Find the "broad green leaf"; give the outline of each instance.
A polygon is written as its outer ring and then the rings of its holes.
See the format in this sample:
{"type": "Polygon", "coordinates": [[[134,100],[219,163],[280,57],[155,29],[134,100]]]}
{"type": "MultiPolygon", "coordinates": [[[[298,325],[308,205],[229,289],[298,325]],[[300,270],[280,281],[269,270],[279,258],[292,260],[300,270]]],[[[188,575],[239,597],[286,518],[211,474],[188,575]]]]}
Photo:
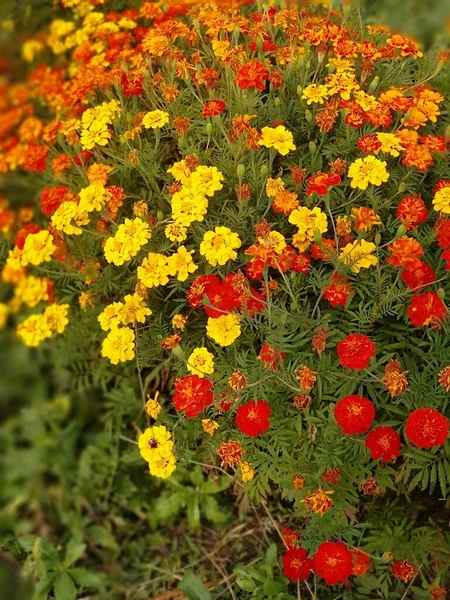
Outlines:
{"type": "Polygon", "coordinates": [[[187,572],[183,577],[178,586],[180,590],[181,590],[188,596],[189,600],[212,600],[211,594],[198,576],[191,572],[187,572]]]}
{"type": "Polygon", "coordinates": [[[73,580],[68,574],[67,572],[60,572],[56,577],[54,583],[53,589],[55,597],[55,600],[75,600],[77,595],[77,591],[73,580]]]}
{"type": "Polygon", "coordinates": [[[277,545],[274,543],[269,546],[269,547],[266,552],[265,558],[265,562],[269,567],[273,567],[273,566],[276,561],[278,552],[277,545]]]}
{"type": "Polygon", "coordinates": [[[114,550],[118,550],[118,546],[115,539],[109,530],[104,527],[100,525],[94,525],[88,528],[88,534],[97,545],[109,549],[114,550]]]}
{"type": "Polygon", "coordinates": [[[83,554],[86,548],[86,544],[82,542],[79,536],[77,536],[70,539],[66,547],[65,553],[64,566],[67,568],[74,564],[83,554]]]}

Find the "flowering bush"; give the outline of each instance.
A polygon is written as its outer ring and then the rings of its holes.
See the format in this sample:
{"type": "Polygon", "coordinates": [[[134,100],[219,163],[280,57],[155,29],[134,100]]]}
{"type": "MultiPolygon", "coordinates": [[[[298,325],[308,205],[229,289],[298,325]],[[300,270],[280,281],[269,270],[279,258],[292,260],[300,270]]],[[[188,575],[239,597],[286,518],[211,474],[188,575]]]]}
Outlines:
{"type": "Polygon", "coordinates": [[[49,351],[55,364],[69,372],[73,389],[132,389],[131,415],[119,432],[154,478],[177,478],[177,470],[199,462],[213,477],[214,469],[226,472],[254,502],[267,502],[279,491],[289,503],[297,534],[282,560],[285,575],[293,582],[307,581],[313,575],[327,587],[345,583],[348,590],[381,586],[386,597],[400,597],[404,586],[421,580],[433,599],[442,598],[448,546],[438,526],[407,524],[397,533],[391,525],[417,488],[447,500],[450,481],[449,411],[450,371],[448,296],[450,260],[450,191],[448,101],[437,87],[446,54],[425,58],[415,42],[382,26],[363,26],[337,11],[285,8],[176,7],[165,11],[150,1],[115,12],[99,1],[61,0],[64,11],[45,32],[23,42],[22,55],[32,65],[26,78],[2,89],[0,167],[6,187],[0,217],[4,249],[2,323],[15,323],[16,334],[25,345],[49,351]],[[28,181],[32,192],[25,197],[16,181],[28,181]]]}

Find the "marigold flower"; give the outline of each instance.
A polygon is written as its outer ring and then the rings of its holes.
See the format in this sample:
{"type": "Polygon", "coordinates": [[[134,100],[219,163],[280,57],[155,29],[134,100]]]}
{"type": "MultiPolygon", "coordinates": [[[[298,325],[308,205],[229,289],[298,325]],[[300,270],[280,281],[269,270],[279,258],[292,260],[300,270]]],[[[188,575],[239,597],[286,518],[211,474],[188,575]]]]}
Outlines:
{"type": "Polygon", "coordinates": [[[147,396],[147,400],[145,404],[145,410],[148,415],[152,418],[156,420],[158,417],[162,409],[161,405],[158,400],[159,395],[159,391],[156,391],[154,398],[147,396]]]}
{"type": "Polygon", "coordinates": [[[246,483],[252,480],[254,476],[254,469],[251,464],[246,461],[242,462],[241,462],[239,466],[241,471],[241,479],[243,483],[246,483]]]}
{"type": "Polygon", "coordinates": [[[234,391],[239,391],[246,388],[247,384],[247,379],[244,374],[240,371],[234,370],[231,376],[229,377],[228,382],[229,387],[234,391]]]}
{"type": "Polygon", "coordinates": [[[141,456],[148,462],[152,462],[158,457],[172,452],[173,446],[173,442],[171,439],[171,434],[164,425],[155,425],[148,428],[138,436],[138,446],[141,456]]]}
{"type": "Polygon", "coordinates": [[[380,460],[384,462],[388,462],[396,460],[399,456],[401,443],[399,434],[395,430],[388,426],[378,426],[369,433],[364,444],[370,451],[371,458],[374,460],[380,460]]]}
{"type": "Polygon", "coordinates": [[[363,206],[358,208],[353,208],[351,213],[352,217],[355,221],[354,225],[355,231],[361,231],[366,232],[371,230],[375,225],[381,225],[381,220],[378,214],[372,209],[363,206]]]}
{"type": "Polygon", "coordinates": [[[337,402],[334,411],[334,417],[339,426],[346,435],[365,434],[371,427],[375,416],[375,409],[373,403],[367,398],[357,395],[348,395],[337,402]]]}
{"type": "Polygon", "coordinates": [[[385,366],[385,375],[383,378],[383,382],[393,398],[405,392],[408,386],[408,382],[406,376],[409,372],[407,371],[402,372],[400,362],[392,358],[385,366]]]}
{"type": "Polygon", "coordinates": [[[320,172],[315,175],[307,179],[307,184],[306,195],[310,195],[313,193],[320,195],[326,195],[328,192],[330,187],[338,185],[341,181],[341,177],[336,174],[331,172],[329,173],[324,173],[320,172]]]}
{"type": "Polygon", "coordinates": [[[149,288],[167,284],[169,280],[168,277],[169,272],[167,258],[162,254],[150,252],[140,265],[137,270],[138,279],[147,287],[149,288]]]}
{"type": "Polygon", "coordinates": [[[223,442],[219,448],[217,452],[222,461],[222,466],[227,465],[231,467],[234,467],[241,463],[241,460],[243,455],[243,451],[240,445],[239,441],[230,440],[227,442],[223,442]]]}
{"type": "Polygon", "coordinates": [[[179,412],[184,410],[186,418],[193,418],[199,415],[207,406],[211,405],[214,399],[213,391],[213,385],[211,381],[203,376],[199,377],[196,373],[179,380],[175,385],[175,392],[173,398],[175,409],[179,412]]]}
{"type": "Polygon", "coordinates": [[[313,566],[312,560],[308,558],[308,552],[302,548],[289,548],[283,556],[282,558],[283,566],[283,572],[292,582],[303,581],[307,579],[313,566]]]}
{"type": "Polygon", "coordinates": [[[343,542],[326,542],[319,545],[318,549],[313,558],[313,568],[314,572],[323,577],[327,585],[336,585],[342,583],[351,575],[353,568],[352,555],[343,542]]]}
{"type": "Polygon", "coordinates": [[[192,257],[194,250],[188,251],[184,245],[178,248],[176,252],[167,258],[167,273],[176,277],[180,281],[185,281],[189,275],[197,270],[198,266],[194,264],[192,257]]]}
{"type": "Polygon", "coordinates": [[[447,439],[449,430],[449,421],[442,413],[435,409],[431,408],[421,408],[414,411],[409,415],[405,424],[405,437],[415,446],[421,448],[428,449],[437,446],[443,445],[447,439]]]}
{"type": "Polygon", "coordinates": [[[352,180],[350,184],[352,188],[358,188],[364,190],[371,184],[378,186],[387,181],[389,177],[389,174],[386,169],[387,164],[385,161],[381,161],[372,155],[370,155],[362,159],[358,159],[350,165],[348,173],[349,178],[352,180]]]}
{"type": "Polygon", "coordinates": [[[396,215],[400,220],[408,229],[410,231],[414,230],[419,224],[425,222],[428,215],[428,211],[422,198],[417,194],[409,196],[405,196],[400,202],[396,211],[396,215]]]}
{"type": "Polygon", "coordinates": [[[176,458],[174,454],[169,452],[162,454],[158,455],[155,459],[149,462],[149,470],[151,475],[164,479],[166,479],[175,471],[176,467],[176,458]]]}
{"type": "Polygon", "coordinates": [[[406,235],[394,241],[388,248],[393,254],[385,260],[395,268],[402,266],[406,268],[413,269],[420,268],[421,264],[420,258],[424,255],[424,250],[418,241],[412,238],[408,238],[406,235]]]}
{"type": "Polygon", "coordinates": [[[323,472],[321,476],[322,481],[329,484],[334,486],[338,484],[340,480],[340,469],[331,467],[323,472]]]}
{"type": "Polygon", "coordinates": [[[264,343],[257,358],[257,359],[262,361],[264,365],[264,368],[268,368],[275,372],[278,370],[278,363],[287,356],[282,352],[277,351],[268,344],[264,343]]]}
{"type": "Polygon", "coordinates": [[[317,379],[317,373],[305,365],[302,365],[299,369],[295,370],[296,379],[299,381],[301,388],[303,392],[308,392],[314,385],[317,379]]]}
{"type": "Polygon", "coordinates": [[[213,266],[223,265],[229,260],[235,260],[237,257],[236,249],[240,248],[241,244],[238,234],[234,233],[227,227],[216,227],[214,231],[209,231],[204,234],[203,239],[200,245],[200,254],[205,257],[209,264],[213,266]]]}
{"type": "Polygon", "coordinates": [[[358,369],[364,369],[369,366],[371,358],[375,356],[376,348],[374,343],[366,336],[362,334],[350,334],[337,344],[337,352],[341,366],[346,367],[353,370],[358,369]]]}
{"type": "Polygon", "coordinates": [[[241,432],[250,437],[254,437],[260,435],[270,427],[270,423],[269,419],[271,412],[269,404],[263,400],[257,400],[255,401],[250,401],[238,408],[236,414],[236,425],[241,432]]]}
{"type": "Polygon", "coordinates": [[[202,113],[202,117],[211,117],[216,116],[223,112],[226,107],[226,103],[220,100],[210,100],[205,102],[202,113]]]}
{"type": "Polygon", "coordinates": [[[283,126],[281,125],[273,128],[271,127],[265,127],[261,130],[262,136],[258,143],[268,148],[275,148],[281,155],[285,155],[289,153],[289,151],[296,149],[293,139],[292,133],[283,126]]]}
{"type": "MultiPolygon", "coordinates": [[[[134,294],[130,294],[125,296],[123,305],[119,307],[119,317],[122,324],[125,325],[145,322],[146,317],[151,315],[152,311],[146,306],[144,298],[143,298],[136,293],[134,294]]],[[[122,303],[114,303],[118,305],[122,303]]]]}
{"type": "Polygon", "coordinates": [[[219,424],[215,421],[211,419],[203,419],[201,423],[202,423],[202,428],[208,435],[213,436],[215,432],[219,427],[219,424]]]}
{"type": "Polygon", "coordinates": [[[113,365],[116,365],[120,362],[125,362],[134,358],[134,349],[135,335],[133,330],[128,327],[123,327],[121,328],[112,328],[105,339],[102,344],[102,356],[108,358],[113,365]]]}
{"type": "Polygon", "coordinates": [[[47,230],[43,230],[36,233],[32,233],[27,236],[25,241],[21,255],[21,262],[23,266],[30,264],[37,266],[44,262],[50,261],[56,249],[53,236],[47,230]]]}
{"type": "Polygon", "coordinates": [[[18,336],[19,336],[26,346],[32,347],[36,347],[47,338],[51,337],[52,333],[47,319],[42,315],[30,315],[17,327],[16,331],[18,336]]]}
{"type": "Polygon", "coordinates": [[[430,589],[430,596],[432,600],[446,600],[447,596],[446,590],[444,587],[438,586],[430,589]]]}
{"type": "Polygon", "coordinates": [[[292,482],[294,489],[299,490],[303,489],[305,485],[306,481],[303,477],[297,475],[293,477],[292,482]]]}
{"type": "Polygon", "coordinates": [[[169,115],[167,112],[159,110],[155,110],[146,113],[142,120],[142,125],[147,129],[158,129],[166,125],[169,121],[169,115]]]}
{"type": "Polygon", "coordinates": [[[376,481],[373,477],[369,477],[364,480],[359,486],[361,491],[366,495],[377,495],[380,493],[380,489],[376,481]]]}
{"type": "Polygon", "coordinates": [[[446,186],[438,190],[435,194],[433,200],[433,208],[437,211],[439,211],[444,214],[450,214],[450,186],[446,186]]]}
{"type": "Polygon", "coordinates": [[[376,245],[363,239],[347,244],[341,251],[338,259],[347,266],[350,267],[353,272],[359,273],[362,268],[366,269],[378,264],[378,257],[372,254],[376,249],[376,245]]]}
{"type": "Polygon", "coordinates": [[[47,321],[48,326],[51,331],[61,334],[64,330],[68,322],[67,313],[68,315],[69,305],[65,304],[60,305],[53,303],[46,308],[43,314],[43,318],[47,321]]]}
{"type": "Polygon", "coordinates": [[[352,557],[352,575],[359,576],[363,575],[367,572],[370,567],[370,556],[364,552],[359,549],[352,549],[350,550],[352,557]]]}
{"type": "Polygon", "coordinates": [[[426,293],[413,295],[411,299],[411,303],[407,310],[408,316],[414,326],[426,326],[431,325],[436,331],[442,327],[442,321],[448,319],[448,312],[446,307],[436,292],[424,292],[426,293]]]}
{"type": "Polygon", "coordinates": [[[188,358],[187,363],[187,368],[190,373],[198,375],[199,377],[203,377],[214,372],[214,355],[210,352],[204,347],[195,348],[188,358]]]}
{"type": "Polygon", "coordinates": [[[240,67],[235,78],[235,81],[239,88],[244,90],[254,88],[261,90],[265,90],[265,82],[268,78],[269,74],[265,66],[259,60],[253,60],[240,67]]]}
{"type": "Polygon", "coordinates": [[[328,89],[326,85],[318,84],[310,84],[303,89],[302,99],[307,101],[308,105],[315,103],[323,104],[328,97],[329,93],[328,89]]]}
{"type": "Polygon", "coordinates": [[[416,573],[416,568],[407,560],[401,561],[396,559],[391,567],[391,571],[394,576],[401,581],[406,584],[412,580],[416,573]]]}
{"type": "Polygon", "coordinates": [[[448,393],[450,390],[450,366],[447,366],[438,373],[439,378],[439,382],[445,389],[448,393]]]}

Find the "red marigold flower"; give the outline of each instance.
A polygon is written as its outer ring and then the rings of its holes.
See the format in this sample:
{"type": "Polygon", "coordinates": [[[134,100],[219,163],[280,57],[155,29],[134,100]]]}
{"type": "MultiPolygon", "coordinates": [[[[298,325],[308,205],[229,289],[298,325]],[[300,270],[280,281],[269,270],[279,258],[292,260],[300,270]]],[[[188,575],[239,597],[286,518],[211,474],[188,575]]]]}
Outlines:
{"type": "Polygon", "coordinates": [[[446,262],[445,269],[446,271],[450,271],[450,248],[449,248],[442,253],[441,258],[446,262]]]}
{"type": "Polygon", "coordinates": [[[447,594],[445,588],[440,586],[439,586],[431,588],[430,591],[430,595],[432,600],[446,600],[447,596],[447,594]]]}
{"type": "Polygon", "coordinates": [[[276,350],[268,344],[264,343],[258,356],[257,359],[263,362],[265,368],[269,368],[274,372],[278,370],[278,365],[279,361],[284,360],[287,354],[276,350]]]}
{"type": "Polygon", "coordinates": [[[243,451],[240,445],[239,441],[230,440],[227,442],[223,442],[219,448],[217,452],[222,461],[222,466],[226,464],[231,467],[235,467],[242,461],[243,451]]]}
{"type": "Polygon", "coordinates": [[[406,235],[396,240],[388,247],[393,254],[385,260],[395,268],[401,266],[411,269],[420,268],[421,264],[420,258],[424,255],[424,250],[418,241],[412,238],[408,238],[406,235]]]}
{"type": "Polygon", "coordinates": [[[311,403],[311,397],[304,393],[301,393],[296,395],[293,399],[293,403],[296,408],[300,410],[304,410],[308,409],[311,403]]]}
{"type": "Polygon", "coordinates": [[[419,224],[425,222],[428,215],[428,211],[423,200],[418,193],[414,195],[406,196],[399,203],[396,213],[397,218],[411,231],[415,229],[419,224]]]}
{"type": "Polygon", "coordinates": [[[269,418],[271,411],[269,404],[263,400],[258,400],[254,401],[250,401],[245,404],[240,406],[237,410],[235,423],[239,430],[247,436],[254,437],[261,434],[270,427],[270,423],[269,418]]]}
{"type": "Polygon", "coordinates": [[[433,192],[435,194],[442,189],[446,187],[450,187],[450,180],[439,180],[436,184],[434,189],[433,192]]]}
{"type": "Polygon", "coordinates": [[[41,172],[46,169],[46,160],[48,156],[48,148],[41,146],[37,144],[29,144],[25,150],[24,159],[23,169],[26,171],[34,171],[41,172]]]}
{"type": "Polygon", "coordinates": [[[306,509],[311,513],[320,514],[321,517],[333,507],[333,502],[329,496],[335,492],[331,491],[326,491],[319,487],[315,492],[308,494],[301,502],[305,504],[306,509]]]}
{"type": "Polygon", "coordinates": [[[317,379],[317,373],[305,365],[302,365],[300,368],[295,370],[296,379],[299,381],[302,391],[305,392],[309,391],[314,385],[317,379]]]}
{"type": "Polygon", "coordinates": [[[125,97],[139,96],[144,93],[143,82],[143,74],[139,72],[140,73],[129,73],[121,72],[120,83],[123,93],[125,97]]]}
{"type": "Polygon", "coordinates": [[[366,335],[360,334],[350,334],[337,344],[337,352],[341,366],[346,367],[353,370],[358,369],[364,369],[369,366],[371,358],[375,356],[376,350],[375,344],[366,335]]]}
{"type": "Polygon", "coordinates": [[[40,227],[34,223],[29,223],[20,228],[17,232],[14,239],[14,245],[21,250],[23,249],[26,239],[28,235],[37,233],[40,231],[40,227]]]}
{"type": "Polygon", "coordinates": [[[369,477],[364,480],[361,483],[359,487],[362,492],[366,495],[372,496],[373,495],[377,495],[380,493],[380,489],[377,483],[375,478],[371,477],[369,477]]]}
{"type": "Polygon", "coordinates": [[[217,318],[225,314],[232,312],[234,308],[240,307],[240,300],[238,292],[233,286],[231,281],[223,281],[212,282],[207,286],[206,295],[210,305],[204,304],[205,311],[209,317],[217,318]]]}
{"type": "Polygon", "coordinates": [[[321,476],[323,482],[331,484],[329,485],[336,485],[339,483],[340,479],[340,469],[331,467],[323,472],[321,476]]]}
{"type": "Polygon", "coordinates": [[[438,244],[441,248],[446,249],[450,249],[450,219],[446,220],[439,220],[435,228],[437,231],[437,236],[438,244]]]}
{"type": "Polygon", "coordinates": [[[403,153],[402,163],[410,167],[414,167],[422,172],[426,172],[431,165],[433,165],[433,161],[431,153],[429,149],[426,145],[421,145],[417,144],[406,147],[403,153]]]}
{"type": "Polygon", "coordinates": [[[286,544],[289,549],[295,548],[297,544],[299,537],[299,533],[289,528],[284,528],[281,532],[284,543],[286,544]]]}
{"type": "Polygon", "coordinates": [[[301,253],[295,257],[292,262],[292,268],[294,272],[304,274],[308,274],[310,269],[311,261],[310,257],[305,253],[301,253]]]}
{"type": "Polygon", "coordinates": [[[364,434],[371,428],[375,415],[375,409],[372,401],[364,397],[357,395],[348,395],[337,402],[334,411],[334,416],[336,421],[344,433],[348,435],[360,434],[364,434]]]}
{"type": "Polygon", "coordinates": [[[203,275],[195,278],[186,294],[186,297],[189,303],[192,308],[198,308],[201,304],[204,297],[209,289],[211,285],[219,283],[218,277],[214,275],[203,275]]]}
{"type": "Polygon", "coordinates": [[[441,321],[447,319],[448,315],[447,309],[442,301],[436,292],[431,291],[420,294],[412,295],[411,304],[407,309],[407,313],[411,321],[414,326],[424,326],[431,325],[436,330],[442,327],[441,321]]]}
{"type": "Polygon", "coordinates": [[[255,259],[250,262],[246,264],[245,271],[248,278],[255,281],[262,279],[264,270],[267,267],[264,261],[260,259],[255,259]]]}
{"type": "Polygon", "coordinates": [[[239,68],[235,81],[239,88],[244,90],[254,88],[261,90],[265,90],[265,82],[268,78],[269,74],[264,64],[257,60],[252,60],[239,68]]]}
{"type": "Polygon", "coordinates": [[[359,576],[364,575],[370,567],[370,556],[364,552],[359,549],[352,549],[350,550],[352,557],[352,575],[359,576]]]}
{"type": "Polygon", "coordinates": [[[359,149],[366,153],[371,154],[375,153],[381,149],[381,143],[376,135],[366,135],[359,138],[357,145],[359,149]]]}
{"type": "Polygon", "coordinates": [[[337,273],[334,273],[330,284],[324,289],[323,296],[324,299],[328,300],[333,308],[340,306],[345,307],[349,296],[355,290],[351,285],[347,283],[347,279],[343,276],[337,273]]]}
{"type": "Polygon", "coordinates": [[[319,244],[318,243],[314,243],[311,248],[311,256],[316,260],[320,259],[328,262],[332,260],[336,253],[335,250],[336,244],[334,240],[330,239],[322,238],[319,244]]]}
{"type": "Polygon", "coordinates": [[[216,116],[220,114],[226,107],[226,103],[220,100],[211,100],[205,102],[202,114],[203,118],[216,116]]]}
{"type": "Polygon", "coordinates": [[[328,329],[323,329],[318,332],[312,336],[312,346],[314,351],[318,353],[320,358],[324,351],[326,347],[326,343],[327,339],[328,329]]]}
{"type": "Polygon", "coordinates": [[[405,436],[413,445],[419,448],[429,449],[435,446],[443,445],[447,439],[449,430],[449,420],[442,413],[435,409],[431,408],[421,408],[412,412],[408,417],[405,426],[405,436]]]}
{"type": "Polygon", "coordinates": [[[282,558],[283,566],[283,572],[292,582],[303,581],[307,579],[312,568],[312,561],[308,558],[308,554],[306,550],[302,548],[294,549],[296,548],[289,548],[282,558]]]}
{"type": "Polygon", "coordinates": [[[399,456],[401,443],[400,436],[395,430],[388,426],[378,426],[368,434],[364,445],[370,450],[371,458],[375,460],[381,460],[384,462],[388,462],[394,460],[399,456]]]}
{"type": "Polygon", "coordinates": [[[427,147],[431,152],[436,153],[445,152],[446,148],[446,141],[444,136],[439,136],[428,135],[420,137],[420,142],[427,146],[427,147]]]}
{"type": "Polygon", "coordinates": [[[62,203],[68,200],[75,199],[75,195],[70,192],[68,187],[64,185],[59,185],[51,188],[44,188],[41,193],[40,202],[40,207],[42,212],[45,216],[50,217],[62,203]]]}
{"type": "Polygon", "coordinates": [[[330,187],[337,185],[341,182],[341,178],[337,174],[333,173],[326,173],[320,172],[315,175],[307,179],[308,185],[306,191],[306,195],[310,195],[313,193],[320,195],[326,195],[328,192],[330,187]]]}
{"type": "Polygon", "coordinates": [[[187,418],[192,418],[197,416],[208,406],[212,404],[214,399],[213,388],[213,383],[206,378],[202,378],[197,375],[190,375],[184,378],[179,379],[175,386],[175,393],[173,397],[174,406],[177,411],[186,410],[185,414],[187,418]]]}
{"type": "Polygon", "coordinates": [[[404,269],[401,274],[401,278],[407,287],[413,290],[416,290],[420,288],[423,288],[434,282],[436,277],[436,274],[432,267],[426,263],[422,262],[420,267],[416,269],[404,269]]]}
{"type": "Polygon", "coordinates": [[[402,561],[400,560],[395,560],[391,567],[391,571],[394,576],[398,579],[402,581],[406,584],[410,582],[415,575],[416,571],[415,567],[407,560],[402,561]]]}
{"type": "Polygon", "coordinates": [[[320,544],[313,558],[313,568],[316,573],[322,577],[328,585],[336,585],[344,582],[352,573],[353,566],[351,553],[343,542],[327,542],[320,544]]]}
{"type": "Polygon", "coordinates": [[[173,121],[173,123],[172,123],[176,130],[179,136],[182,137],[185,135],[189,128],[189,123],[190,125],[189,119],[184,117],[176,117],[173,121]]]}

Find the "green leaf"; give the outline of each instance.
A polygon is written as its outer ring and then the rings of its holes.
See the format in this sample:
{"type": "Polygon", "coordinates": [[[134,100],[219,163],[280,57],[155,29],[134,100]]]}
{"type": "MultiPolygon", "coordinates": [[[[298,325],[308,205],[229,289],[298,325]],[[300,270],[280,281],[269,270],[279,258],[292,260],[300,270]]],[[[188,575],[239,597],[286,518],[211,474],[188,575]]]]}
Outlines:
{"type": "Polygon", "coordinates": [[[188,524],[190,529],[195,530],[199,529],[200,525],[200,518],[199,499],[196,494],[192,494],[188,499],[187,506],[187,514],[188,524]]]}
{"type": "Polygon", "coordinates": [[[55,600],[75,600],[77,595],[77,591],[73,580],[68,574],[67,572],[60,572],[55,579],[53,589],[55,597],[55,600]]]}
{"type": "Polygon", "coordinates": [[[285,586],[279,582],[275,581],[267,581],[264,585],[264,592],[269,595],[269,594],[272,595],[277,594],[284,590],[285,590],[285,586]]]}
{"type": "Polygon", "coordinates": [[[100,525],[94,525],[88,528],[88,534],[92,539],[96,545],[109,549],[114,550],[118,550],[118,546],[115,539],[109,530],[104,527],[100,525]]]}
{"type": "Polygon", "coordinates": [[[276,561],[278,552],[277,545],[274,543],[269,546],[269,547],[266,552],[265,558],[265,562],[269,567],[273,567],[273,566],[276,561]]]}
{"type": "Polygon", "coordinates": [[[70,539],[66,547],[65,553],[64,566],[67,568],[74,564],[82,555],[86,549],[86,545],[81,540],[79,536],[77,536],[70,539]]]}
{"type": "Polygon", "coordinates": [[[78,585],[85,588],[98,588],[102,586],[105,578],[102,574],[95,573],[87,569],[81,568],[70,569],[70,574],[78,585]]]}
{"type": "Polygon", "coordinates": [[[191,572],[187,572],[183,577],[179,584],[178,588],[188,596],[189,600],[212,600],[212,597],[209,591],[198,576],[191,572]]]}

